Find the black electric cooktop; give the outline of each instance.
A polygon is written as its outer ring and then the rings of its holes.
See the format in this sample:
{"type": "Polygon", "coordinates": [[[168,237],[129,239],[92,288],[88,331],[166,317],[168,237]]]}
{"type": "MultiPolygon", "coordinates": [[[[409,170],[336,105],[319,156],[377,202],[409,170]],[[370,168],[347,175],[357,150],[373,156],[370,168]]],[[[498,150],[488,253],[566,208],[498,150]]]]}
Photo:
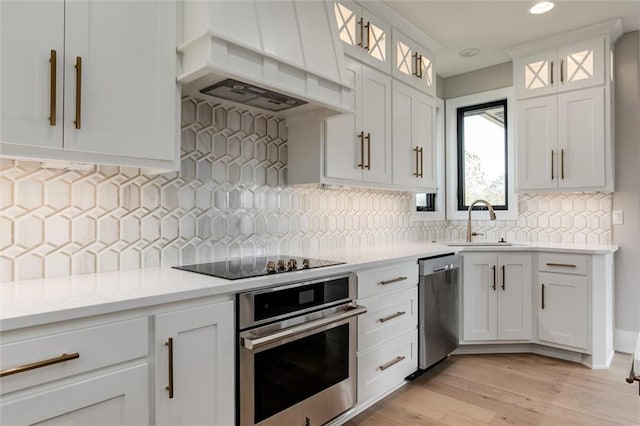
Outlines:
{"type": "Polygon", "coordinates": [[[176,266],[173,268],[231,280],[290,272],[307,269],[312,269],[343,264],[346,262],[291,256],[261,256],[259,257],[246,257],[215,262],[186,265],[176,266]]]}

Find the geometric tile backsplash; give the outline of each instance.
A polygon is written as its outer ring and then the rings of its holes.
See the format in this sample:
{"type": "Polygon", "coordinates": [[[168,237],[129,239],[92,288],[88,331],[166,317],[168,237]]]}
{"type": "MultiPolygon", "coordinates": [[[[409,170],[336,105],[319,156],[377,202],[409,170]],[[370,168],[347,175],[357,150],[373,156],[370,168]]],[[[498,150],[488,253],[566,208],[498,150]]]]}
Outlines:
{"type": "MultiPolygon", "coordinates": [[[[198,262],[247,254],[294,253],[313,248],[353,247],[419,240],[459,240],[465,238],[465,221],[412,222],[413,194],[363,189],[322,189],[315,186],[287,186],[287,130],[284,121],[263,114],[185,97],[182,103],[181,171],[156,175],[144,175],[140,169],[99,165],[88,171],[69,171],[41,168],[39,163],[0,159],[0,281],[6,281],[198,262]]],[[[518,221],[474,221],[474,230],[485,234],[487,241],[503,237],[509,240],[611,244],[611,194],[573,194],[529,195],[520,196],[518,221]]]]}

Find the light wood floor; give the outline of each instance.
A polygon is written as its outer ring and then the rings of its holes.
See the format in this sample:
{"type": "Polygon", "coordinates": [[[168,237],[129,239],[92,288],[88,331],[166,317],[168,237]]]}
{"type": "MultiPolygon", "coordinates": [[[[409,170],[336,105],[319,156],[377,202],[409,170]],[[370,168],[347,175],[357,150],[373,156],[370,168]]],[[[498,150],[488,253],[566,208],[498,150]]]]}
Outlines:
{"type": "Polygon", "coordinates": [[[609,370],[591,370],[578,364],[530,354],[478,355],[461,355],[451,357],[417,379],[401,388],[345,424],[345,426],[446,425],[611,425],[640,425],[640,400],[637,383],[628,384],[624,381],[629,372],[631,356],[617,353],[609,370]]]}

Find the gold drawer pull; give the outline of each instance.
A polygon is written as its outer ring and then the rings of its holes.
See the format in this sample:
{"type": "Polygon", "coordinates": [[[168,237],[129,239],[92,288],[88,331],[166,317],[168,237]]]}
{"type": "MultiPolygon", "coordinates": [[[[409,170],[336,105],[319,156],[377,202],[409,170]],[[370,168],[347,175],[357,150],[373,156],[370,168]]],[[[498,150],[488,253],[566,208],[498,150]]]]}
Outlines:
{"type": "Polygon", "coordinates": [[[546,263],[547,266],[554,267],[560,267],[575,268],[578,266],[574,264],[555,263],[546,263]]]}
{"type": "Polygon", "coordinates": [[[173,353],[173,338],[168,338],[168,341],[164,343],[168,348],[168,380],[169,384],[165,388],[168,392],[169,399],[172,399],[174,396],[174,376],[173,353]]]}
{"type": "Polygon", "coordinates": [[[402,281],[407,280],[407,277],[405,276],[401,276],[396,278],[384,281],[380,281],[380,284],[385,285],[386,285],[402,281]]]}
{"type": "Polygon", "coordinates": [[[400,362],[406,358],[406,356],[397,356],[396,358],[384,364],[379,366],[379,368],[382,372],[383,371],[400,362]]]}
{"type": "Polygon", "coordinates": [[[0,372],[0,377],[3,377],[24,372],[31,370],[56,364],[79,358],[79,352],[70,354],[64,353],[60,356],[41,361],[7,369],[0,372]]]}
{"type": "Polygon", "coordinates": [[[386,317],[382,318],[379,319],[379,322],[383,323],[406,314],[406,312],[404,311],[400,311],[396,313],[386,317]]]}

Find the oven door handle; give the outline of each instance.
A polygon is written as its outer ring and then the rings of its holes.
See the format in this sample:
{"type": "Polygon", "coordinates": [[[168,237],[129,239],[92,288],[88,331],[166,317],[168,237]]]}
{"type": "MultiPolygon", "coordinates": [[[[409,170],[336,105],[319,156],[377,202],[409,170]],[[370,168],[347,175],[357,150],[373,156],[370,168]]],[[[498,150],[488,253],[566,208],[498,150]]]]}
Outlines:
{"type": "Polygon", "coordinates": [[[305,332],[309,331],[362,314],[367,313],[367,308],[363,306],[359,306],[343,312],[316,320],[301,324],[301,325],[285,329],[281,331],[261,337],[255,338],[241,338],[241,343],[243,347],[249,350],[254,350],[273,342],[301,334],[305,332]]]}

